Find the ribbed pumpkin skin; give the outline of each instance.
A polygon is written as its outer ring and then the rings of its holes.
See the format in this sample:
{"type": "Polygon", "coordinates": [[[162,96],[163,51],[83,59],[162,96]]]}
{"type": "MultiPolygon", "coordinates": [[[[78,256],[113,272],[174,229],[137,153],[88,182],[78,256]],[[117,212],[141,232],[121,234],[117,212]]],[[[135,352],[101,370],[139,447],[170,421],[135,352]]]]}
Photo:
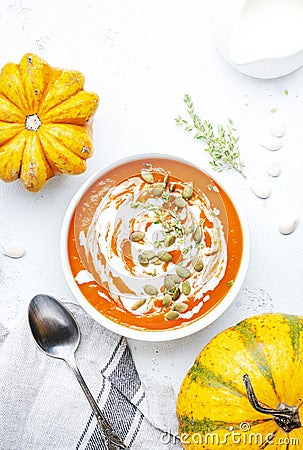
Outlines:
{"type": "Polygon", "coordinates": [[[86,159],[92,155],[92,135],[91,131],[92,119],[98,105],[99,100],[97,95],[83,90],[84,78],[80,72],[60,69],[50,67],[44,60],[33,54],[25,54],[19,64],[9,63],[2,68],[0,76],[0,178],[6,182],[11,182],[19,178],[26,189],[33,192],[39,191],[50,177],[58,173],[71,174],[80,174],[86,170],[86,159]]]}
{"type": "Polygon", "coordinates": [[[292,406],[298,406],[301,422],[303,421],[303,317],[279,314],[264,314],[244,320],[234,327],[227,329],[218,335],[204,348],[187,374],[181,387],[177,402],[177,412],[179,423],[179,432],[185,449],[258,449],[265,448],[251,436],[255,433],[260,433],[264,439],[271,433],[275,434],[273,443],[265,447],[271,449],[294,449],[303,448],[303,428],[298,428],[286,434],[276,423],[271,416],[258,412],[250,405],[243,380],[243,375],[248,374],[252,383],[257,398],[262,405],[275,409],[282,403],[292,406]],[[233,430],[239,433],[235,444],[227,434],[233,430]],[[250,430],[245,431],[240,429],[240,423],[249,423],[250,430]],[[290,438],[299,438],[298,443],[290,438]],[[210,436],[208,432],[219,437],[210,436]],[[199,433],[201,438],[199,445],[199,433]]]}

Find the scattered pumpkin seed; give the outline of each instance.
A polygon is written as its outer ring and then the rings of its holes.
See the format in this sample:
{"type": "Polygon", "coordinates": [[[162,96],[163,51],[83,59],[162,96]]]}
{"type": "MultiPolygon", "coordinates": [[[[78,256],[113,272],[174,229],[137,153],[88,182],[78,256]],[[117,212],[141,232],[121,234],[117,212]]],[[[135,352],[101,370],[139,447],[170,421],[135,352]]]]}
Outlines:
{"type": "Polygon", "coordinates": [[[284,217],[282,218],[278,227],[279,232],[284,235],[288,235],[292,233],[296,228],[299,220],[299,218],[297,214],[290,212],[292,213],[285,213],[284,217]]]}
{"type": "Polygon", "coordinates": [[[155,257],[155,255],[154,251],[150,250],[146,250],[142,252],[142,255],[148,259],[149,260],[150,260],[155,257]]]}
{"type": "Polygon", "coordinates": [[[166,187],[168,183],[169,176],[167,173],[164,178],[163,182],[165,186],[166,187]]]}
{"type": "Polygon", "coordinates": [[[165,316],[166,319],[169,320],[174,320],[178,318],[179,317],[179,313],[176,311],[169,311],[165,316]]]}
{"type": "Polygon", "coordinates": [[[174,235],[168,235],[164,242],[164,246],[167,247],[168,247],[174,244],[175,240],[176,239],[174,235]]]}
{"type": "Polygon", "coordinates": [[[132,305],[131,310],[135,311],[136,310],[145,304],[146,300],[147,299],[142,299],[136,302],[132,305]]]}
{"type": "Polygon", "coordinates": [[[146,267],[147,265],[148,267],[149,262],[147,257],[142,254],[139,254],[138,259],[138,260],[141,265],[146,267]]]}
{"type": "Polygon", "coordinates": [[[145,285],[143,289],[144,289],[144,292],[148,295],[153,296],[158,294],[158,291],[156,287],[150,284],[146,284],[148,285],[145,285]]]}
{"type": "Polygon", "coordinates": [[[172,300],[175,301],[180,297],[181,293],[180,289],[178,288],[180,287],[175,287],[174,292],[172,294],[172,300]]]}
{"type": "Polygon", "coordinates": [[[166,252],[160,252],[158,253],[158,257],[159,257],[161,261],[166,262],[171,262],[173,257],[172,256],[170,253],[166,252]]]}
{"type": "Polygon", "coordinates": [[[151,172],[147,170],[141,170],[141,176],[143,180],[150,184],[152,184],[154,181],[154,177],[152,173],[153,172],[151,172]]]}
{"type": "Polygon", "coordinates": [[[175,285],[179,285],[181,283],[182,279],[177,275],[172,275],[175,283],[175,285]]]}
{"type": "Polygon", "coordinates": [[[175,284],[174,275],[169,274],[165,276],[164,281],[164,287],[169,291],[173,290],[175,288],[175,284]]]}
{"type": "Polygon", "coordinates": [[[202,240],[203,230],[201,225],[198,225],[195,230],[194,235],[194,239],[195,243],[200,244],[202,240]]]}
{"type": "Polygon", "coordinates": [[[166,293],[168,294],[165,294],[162,300],[162,304],[165,308],[166,307],[170,306],[172,302],[172,298],[170,294],[166,293]]]}
{"type": "Polygon", "coordinates": [[[164,183],[156,183],[153,188],[152,190],[152,194],[156,197],[158,197],[162,195],[164,191],[165,187],[164,183]]]}
{"type": "Polygon", "coordinates": [[[136,231],[132,232],[130,236],[130,240],[133,242],[138,242],[144,239],[145,235],[145,233],[140,231],[136,231]]]}
{"type": "Polygon", "coordinates": [[[195,271],[200,272],[201,272],[204,266],[203,260],[201,256],[197,255],[193,260],[193,266],[195,271]]]}
{"type": "Polygon", "coordinates": [[[184,281],[183,283],[182,281],[182,293],[187,296],[188,295],[190,294],[191,290],[191,286],[189,282],[188,281],[184,281]]]}
{"type": "Polygon", "coordinates": [[[178,312],[181,313],[182,313],[188,310],[189,306],[185,303],[179,303],[174,305],[173,310],[178,312]]]}
{"type": "Polygon", "coordinates": [[[154,256],[150,261],[152,264],[159,265],[161,264],[161,259],[156,256],[154,256]]]}
{"type": "Polygon", "coordinates": [[[169,292],[169,294],[173,295],[173,294],[177,288],[177,286],[175,285],[171,287],[168,292],[169,292]]]}
{"type": "Polygon", "coordinates": [[[193,183],[191,182],[187,184],[183,190],[182,195],[183,199],[190,200],[192,196],[194,191],[193,187],[193,183]]]}
{"type": "Polygon", "coordinates": [[[178,207],[178,208],[182,208],[186,206],[186,201],[181,197],[176,197],[174,200],[174,205],[178,207]]]}
{"type": "Polygon", "coordinates": [[[177,275],[182,279],[184,279],[189,278],[191,274],[189,270],[187,268],[183,267],[177,267],[176,270],[177,275]]]}

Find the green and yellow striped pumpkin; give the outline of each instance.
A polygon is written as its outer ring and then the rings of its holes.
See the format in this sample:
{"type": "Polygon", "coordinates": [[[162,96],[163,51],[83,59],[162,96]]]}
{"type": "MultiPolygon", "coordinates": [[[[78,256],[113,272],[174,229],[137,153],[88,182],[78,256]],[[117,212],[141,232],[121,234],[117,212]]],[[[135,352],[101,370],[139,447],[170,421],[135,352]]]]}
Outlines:
{"type": "Polygon", "coordinates": [[[220,333],[204,348],[187,374],[182,384],[177,401],[177,414],[179,422],[179,433],[185,449],[248,449],[252,450],[266,448],[287,450],[303,448],[303,379],[303,317],[281,314],[264,314],[246,319],[235,326],[220,333]]]}

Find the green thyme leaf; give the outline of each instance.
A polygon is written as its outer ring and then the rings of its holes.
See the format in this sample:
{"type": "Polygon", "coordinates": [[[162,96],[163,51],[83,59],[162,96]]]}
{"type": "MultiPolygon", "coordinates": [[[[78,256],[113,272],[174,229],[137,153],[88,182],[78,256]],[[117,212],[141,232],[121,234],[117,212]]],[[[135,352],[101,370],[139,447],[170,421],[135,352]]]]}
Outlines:
{"type": "Polygon", "coordinates": [[[195,131],[194,139],[203,141],[205,145],[204,150],[211,156],[210,164],[215,171],[220,172],[227,169],[234,169],[245,178],[246,177],[243,171],[244,165],[240,158],[240,153],[238,145],[238,138],[236,130],[231,119],[229,119],[226,128],[219,124],[216,133],[213,126],[208,120],[203,120],[196,114],[191,97],[187,94],[184,94],[184,99],[191,122],[188,121],[179,116],[175,119],[176,125],[184,127],[185,131],[195,131]]]}

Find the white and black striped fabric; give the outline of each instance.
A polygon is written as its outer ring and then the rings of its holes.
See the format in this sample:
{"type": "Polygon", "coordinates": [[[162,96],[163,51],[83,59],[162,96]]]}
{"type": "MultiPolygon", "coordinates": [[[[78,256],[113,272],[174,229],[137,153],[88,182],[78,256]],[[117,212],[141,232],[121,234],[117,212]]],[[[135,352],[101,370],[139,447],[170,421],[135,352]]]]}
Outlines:
{"type": "MultiPolygon", "coordinates": [[[[89,405],[76,380],[64,362],[47,357],[36,345],[31,337],[27,322],[27,316],[25,311],[16,328],[10,333],[0,326],[0,450],[107,450],[98,425],[89,405]]],[[[177,423],[175,415],[175,399],[172,387],[150,381],[143,385],[139,377],[125,338],[110,332],[88,317],[78,305],[67,304],[80,326],[82,338],[76,357],[81,372],[98,403],[111,424],[130,450],[173,450],[182,448],[177,433],[177,423]]]]}

